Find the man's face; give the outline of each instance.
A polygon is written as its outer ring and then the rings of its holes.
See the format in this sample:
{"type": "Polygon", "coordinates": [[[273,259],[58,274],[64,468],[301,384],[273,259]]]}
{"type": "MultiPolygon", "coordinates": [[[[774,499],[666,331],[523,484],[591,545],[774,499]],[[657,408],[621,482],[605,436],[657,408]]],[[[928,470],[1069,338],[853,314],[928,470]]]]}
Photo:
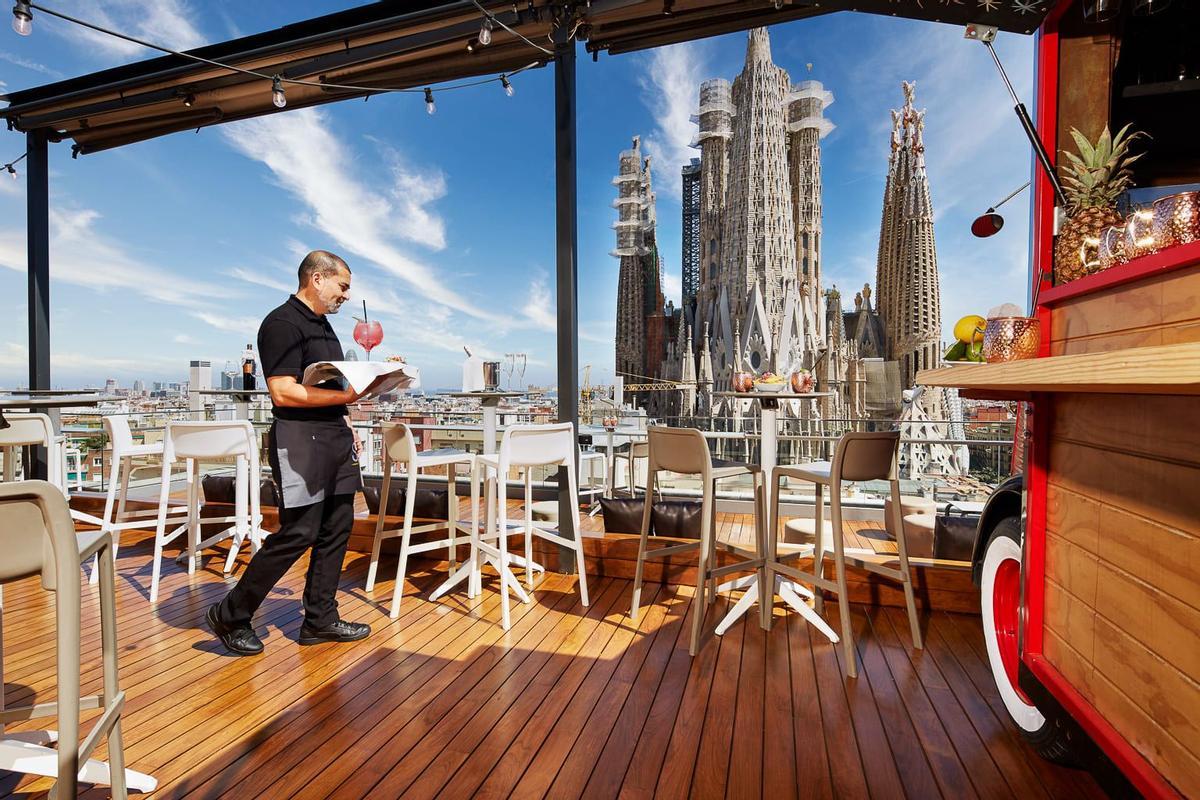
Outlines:
{"type": "Polygon", "coordinates": [[[336,314],[343,303],[350,299],[351,274],[344,266],[334,275],[325,275],[318,272],[313,275],[313,283],[318,299],[324,308],[323,314],[336,314]]]}

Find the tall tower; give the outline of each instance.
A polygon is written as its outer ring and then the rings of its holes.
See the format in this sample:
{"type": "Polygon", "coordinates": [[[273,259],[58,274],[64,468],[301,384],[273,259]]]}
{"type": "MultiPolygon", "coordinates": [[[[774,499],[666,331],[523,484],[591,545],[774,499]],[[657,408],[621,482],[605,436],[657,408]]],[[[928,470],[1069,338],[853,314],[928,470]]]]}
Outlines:
{"type": "Polygon", "coordinates": [[[700,159],[692,159],[690,163],[682,167],[682,292],[681,306],[685,315],[694,320],[697,293],[700,285],[701,245],[700,220],[701,212],[701,172],[700,159]]]}
{"type": "Polygon", "coordinates": [[[940,294],[931,200],[924,156],[923,129],[925,112],[914,109],[915,83],[904,82],[905,105],[899,112],[893,112],[892,156],[886,184],[877,273],[878,302],[886,333],[888,359],[898,361],[902,388],[913,386],[917,370],[936,366],[940,360],[940,294]]]}
{"type": "Polygon", "coordinates": [[[736,111],[730,159],[722,259],[735,321],[746,323],[748,295],[757,286],[768,318],[777,315],[781,306],[785,280],[794,279],[796,250],[791,188],[788,175],[787,140],[784,109],[791,88],[787,71],[772,64],[769,39],[765,27],[750,31],[744,69],[733,84],[733,100],[736,111]]]}
{"type": "Polygon", "coordinates": [[[612,204],[618,209],[618,218],[613,226],[616,231],[617,247],[610,254],[620,260],[617,305],[617,318],[615,336],[615,375],[620,376],[645,376],[645,321],[646,283],[642,261],[650,252],[646,244],[646,184],[640,147],[640,137],[634,136],[631,149],[622,152],[619,157],[619,173],[612,181],[618,188],[618,197],[612,204]]]}
{"type": "Polygon", "coordinates": [[[820,142],[834,127],[834,123],[824,117],[824,109],[833,102],[833,96],[819,81],[807,80],[792,89],[788,105],[788,166],[791,185],[796,248],[797,280],[804,301],[817,321],[822,338],[826,329],[824,309],[820,308],[821,288],[821,250],[822,200],[820,142]]]}
{"type": "Polygon", "coordinates": [[[700,125],[693,145],[701,150],[699,238],[701,251],[698,302],[700,317],[696,325],[711,321],[708,315],[718,296],[722,257],[722,240],[725,215],[729,149],[732,132],[733,107],[730,83],[722,78],[704,81],[700,86],[698,111],[692,119],[700,125]]]}

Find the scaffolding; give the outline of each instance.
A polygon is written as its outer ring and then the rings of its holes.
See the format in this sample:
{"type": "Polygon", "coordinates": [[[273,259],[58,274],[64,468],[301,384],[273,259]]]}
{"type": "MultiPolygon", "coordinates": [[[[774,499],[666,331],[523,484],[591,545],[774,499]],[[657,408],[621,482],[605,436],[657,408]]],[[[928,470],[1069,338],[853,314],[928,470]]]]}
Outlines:
{"type": "Polygon", "coordinates": [[[700,234],[701,176],[700,158],[695,158],[682,169],[682,308],[687,309],[695,303],[700,281],[701,240],[700,234]]]}

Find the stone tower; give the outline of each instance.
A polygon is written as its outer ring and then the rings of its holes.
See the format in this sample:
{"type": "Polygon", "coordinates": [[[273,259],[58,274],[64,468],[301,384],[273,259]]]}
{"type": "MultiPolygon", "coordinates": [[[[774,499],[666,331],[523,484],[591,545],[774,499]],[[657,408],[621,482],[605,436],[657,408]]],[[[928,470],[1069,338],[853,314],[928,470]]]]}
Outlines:
{"type": "Polygon", "coordinates": [[[925,112],[914,109],[915,83],[905,82],[903,88],[906,102],[900,111],[893,111],[892,151],[886,183],[877,264],[877,291],[879,312],[884,324],[888,359],[899,362],[901,388],[914,386],[916,371],[940,364],[940,295],[931,200],[924,156],[923,129],[925,112]]]}
{"type": "Polygon", "coordinates": [[[618,218],[613,226],[616,231],[617,246],[610,254],[620,260],[619,268],[615,349],[616,374],[637,379],[657,373],[662,355],[656,352],[648,358],[647,324],[651,317],[662,315],[661,278],[655,236],[655,206],[648,158],[643,158],[640,147],[640,137],[634,137],[631,149],[622,152],[619,157],[619,173],[612,181],[618,188],[618,197],[612,204],[618,209],[618,218]]]}
{"type": "Polygon", "coordinates": [[[750,330],[748,298],[756,287],[768,319],[780,314],[785,280],[793,280],[796,274],[796,249],[791,186],[788,173],[787,136],[784,111],[791,88],[787,71],[772,64],[769,39],[765,27],[750,31],[744,69],[733,84],[733,103],[736,110],[728,175],[728,189],[722,241],[722,269],[729,278],[723,282],[730,289],[730,311],[743,330],[750,330]]]}
{"type": "Polygon", "coordinates": [[[807,80],[792,89],[788,104],[788,166],[791,185],[796,247],[797,280],[802,298],[818,325],[818,333],[823,338],[826,330],[824,309],[820,308],[821,286],[821,236],[822,202],[820,142],[834,127],[833,123],[824,117],[824,109],[833,102],[833,96],[819,81],[807,80]]]}
{"type": "MultiPolygon", "coordinates": [[[[698,112],[691,118],[700,125],[693,144],[701,150],[699,226],[700,256],[700,270],[697,304],[703,315],[717,299],[718,283],[722,260],[722,241],[728,172],[728,160],[732,130],[733,108],[730,83],[723,79],[714,79],[703,82],[700,87],[698,112]]],[[[704,316],[697,324],[712,321],[704,316]]]]}
{"type": "Polygon", "coordinates": [[[694,316],[700,282],[702,256],[700,220],[701,210],[701,174],[700,159],[695,158],[681,168],[682,190],[682,255],[681,306],[687,315],[694,316]]]}

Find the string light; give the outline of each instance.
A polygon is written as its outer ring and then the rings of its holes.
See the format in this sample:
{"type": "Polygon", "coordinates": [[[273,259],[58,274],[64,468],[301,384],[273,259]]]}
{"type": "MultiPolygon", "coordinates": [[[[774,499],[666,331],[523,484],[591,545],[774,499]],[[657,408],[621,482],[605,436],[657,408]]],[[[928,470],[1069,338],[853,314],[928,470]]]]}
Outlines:
{"type": "Polygon", "coordinates": [[[8,172],[13,180],[18,180],[18,173],[15,167],[16,164],[26,157],[26,153],[22,153],[19,157],[15,158],[12,162],[7,163],[3,165],[3,169],[8,172]]]}
{"type": "Polygon", "coordinates": [[[15,4],[12,11],[13,15],[12,26],[13,30],[18,34],[24,36],[29,36],[32,32],[32,12],[28,0],[16,0],[15,4]]]}
{"type": "Polygon", "coordinates": [[[479,45],[486,46],[491,45],[492,39],[493,22],[489,17],[485,17],[482,24],[478,38],[479,45]]]}
{"type": "Polygon", "coordinates": [[[516,91],[505,75],[501,75],[500,79],[502,88],[503,88],[507,96],[512,97],[516,91]]]}
{"type": "MultiPolygon", "coordinates": [[[[79,26],[150,49],[232,72],[272,81],[272,103],[282,109],[286,104],[284,84],[307,86],[316,88],[375,93],[425,93],[426,111],[432,115],[436,110],[431,89],[382,87],[332,83],[322,80],[310,80],[286,78],[236,66],[186,52],[176,50],[94,24],[45,7],[30,0],[15,0],[13,27],[20,34],[27,35],[31,32],[32,12],[34,8],[42,12],[79,26]]],[[[553,51],[534,43],[493,16],[476,1],[471,0],[485,16],[485,22],[500,26],[530,46],[551,57],[555,55],[553,51]]],[[[509,80],[505,75],[441,86],[440,91],[464,89],[500,81],[503,87],[509,80]]],[[[533,68],[545,65],[545,60],[534,61],[508,73],[508,77],[533,68]]],[[[184,106],[191,107],[196,97],[190,92],[183,96],[184,106]]],[[[511,95],[511,83],[505,90],[511,95]]],[[[489,40],[492,26],[488,25],[489,40]]],[[[473,53],[474,47],[469,42],[469,48],[473,53]]]]}
{"type": "Polygon", "coordinates": [[[479,45],[483,44],[482,42],[473,38],[468,40],[466,47],[468,52],[473,54],[479,45]]]}
{"type": "Polygon", "coordinates": [[[280,76],[277,75],[272,78],[272,102],[274,106],[281,109],[285,107],[287,102],[285,93],[280,76]]]}

